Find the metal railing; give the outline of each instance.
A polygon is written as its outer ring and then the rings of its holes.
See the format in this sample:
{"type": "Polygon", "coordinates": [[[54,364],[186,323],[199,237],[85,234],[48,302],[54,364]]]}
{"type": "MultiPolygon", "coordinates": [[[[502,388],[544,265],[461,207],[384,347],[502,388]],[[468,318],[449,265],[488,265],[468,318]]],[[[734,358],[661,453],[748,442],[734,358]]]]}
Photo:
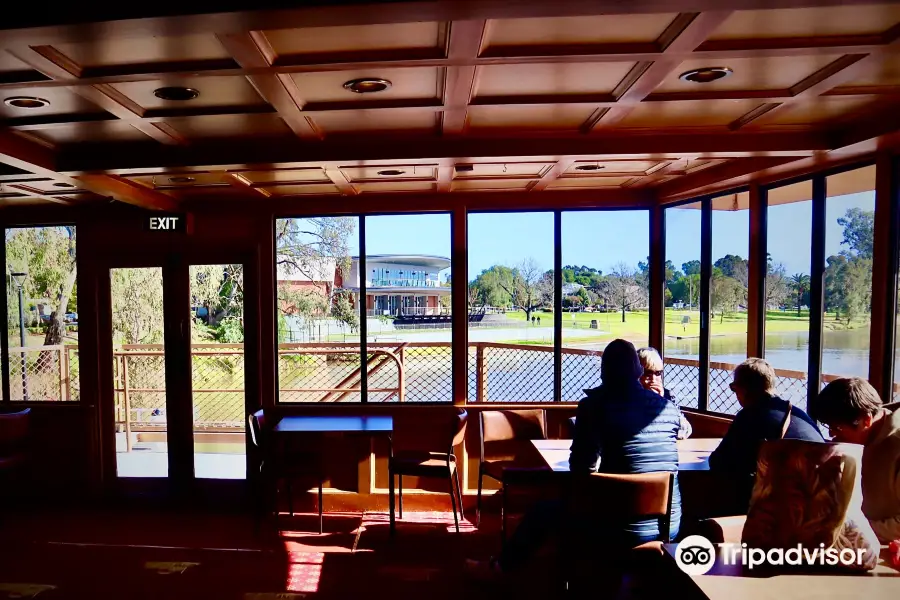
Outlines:
{"type": "MultiPolygon", "coordinates": [[[[452,398],[451,342],[395,342],[370,342],[364,366],[357,343],[294,343],[278,345],[279,402],[290,403],[360,402],[362,373],[366,368],[368,402],[449,402],[452,398]]],[[[548,345],[472,342],[468,348],[468,399],[474,403],[523,403],[554,401],[553,347],[548,345]]],[[[193,344],[191,350],[194,423],[196,432],[243,432],[245,413],[243,344],[193,344]]],[[[130,345],[114,347],[113,364],[116,424],[125,432],[166,430],[166,394],[163,345],[130,345]]],[[[10,388],[12,400],[72,401],[80,400],[78,346],[10,347],[10,388]]],[[[600,351],[562,348],[562,402],[576,402],[583,396],[583,390],[600,385],[600,351]]],[[[681,406],[698,408],[699,361],[693,359],[670,357],[665,359],[664,383],[681,406]]],[[[733,415],[740,408],[729,386],[735,364],[715,362],[710,364],[708,410],[733,415]]],[[[779,394],[805,409],[808,383],[805,372],[776,369],[779,394]]],[[[824,384],[840,376],[823,375],[824,384]]]]}
{"type": "Polygon", "coordinates": [[[384,278],[382,279],[375,279],[367,281],[367,286],[374,288],[397,287],[420,288],[435,288],[440,287],[440,281],[430,279],[398,278],[384,278]]]}

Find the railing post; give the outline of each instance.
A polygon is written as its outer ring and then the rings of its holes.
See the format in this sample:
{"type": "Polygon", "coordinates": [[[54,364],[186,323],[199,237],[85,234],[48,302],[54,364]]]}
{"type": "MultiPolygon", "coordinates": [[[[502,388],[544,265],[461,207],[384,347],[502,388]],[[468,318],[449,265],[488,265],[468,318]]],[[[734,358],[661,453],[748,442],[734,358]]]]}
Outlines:
{"type": "Polygon", "coordinates": [[[484,359],[485,349],[483,343],[476,343],[476,402],[481,403],[486,402],[486,364],[484,359]]]}
{"type": "Polygon", "coordinates": [[[63,345],[63,353],[65,360],[65,400],[71,400],[71,381],[70,374],[71,366],[70,347],[63,345]]]}
{"type": "Polygon", "coordinates": [[[126,451],[131,453],[132,449],[131,428],[130,411],[129,382],[127,360],[127,355],[123,354],[122,356],[123,396],[123,402],[126,442],[126,451]]]}
{"type": "Polygon", "coordinates": [[[398,376],[398,401],[402,403],[405,399],[405,349],[402,345],[398,352],[399,363],[398,376]]]}

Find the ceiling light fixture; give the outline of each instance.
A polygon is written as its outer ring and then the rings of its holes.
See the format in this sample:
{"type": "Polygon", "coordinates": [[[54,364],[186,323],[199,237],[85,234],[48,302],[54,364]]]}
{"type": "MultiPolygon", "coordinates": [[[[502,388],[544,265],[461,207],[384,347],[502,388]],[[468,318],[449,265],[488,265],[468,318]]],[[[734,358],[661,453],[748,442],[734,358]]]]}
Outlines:
{"type": "Polygon", "coordinates": [[[377,172],[378,175],[383,176],[397,176],[405,174],[405,171],[401,170],[393,169],[386,170],[382,170],[377,172]]]}
{"type": "Polygon", "coordinates": [[[355,93],[374,93],[383,91],[389,89],[393,83],[388,80],[377,78],[360,78],[345,82],[343,85],[344,88],[355,93]]]}
{"type": "Polygon", "coordinates": [[[581,165],[575,167],[576,170],[581,171],[597,171],[603,169],[604,167],[600,165],[594,164],[587,164],[581,165]]]}
{"type": "Polygon", "coordinates": [[[45,99],[35,97],[20,96],[5,98],[4,103],[8,106],[16,108],[29,109],[34,109],[43,108],[49,106],[50,102],[45,99]]]}
{"type": "Polygon", "coordinates": [[[70,184],[62,182],[58,182],[51,184],[54,186],[52,187],[63,188],[73,188],[74,186],[70,184]]]}
{"type": "Polygon", "coordinates": [[[682,80],[697,83],[709,83],[729,76],[733,73],[732,69],[725,67],[706,67],[692,70],[683,73],[678,77],[682,80]]]}
{"type": "Polygon", "coordinates": [[[195,181],[195,178],[187,176],[174,176],[169,178],[169,182],[174,183],[190,183],[195,181]]]}
{"type": "Polygon", "coordinates": [[[173,86],[169,87],[162,87],[154,90],[154,95],[158,98],[168,101],[186,101],[196,99],[200,94],[199,90],[192,88],[177,86],[173,86]]]}

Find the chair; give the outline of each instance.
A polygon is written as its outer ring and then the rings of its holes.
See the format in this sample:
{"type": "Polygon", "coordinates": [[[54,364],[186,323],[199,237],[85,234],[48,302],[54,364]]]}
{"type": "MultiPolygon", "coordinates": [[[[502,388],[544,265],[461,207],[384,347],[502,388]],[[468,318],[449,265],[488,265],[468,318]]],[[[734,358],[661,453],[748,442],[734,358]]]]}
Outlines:
{"type": "Polygon", "coordinates": [[[435,440],[435,447],[441,449],[436,451],[422,450],[401,450],[392,454],[389,459],[389,469],[390,487],[394,488],[394,475],[398,476],[398,500],[399,518],[402,519],[403,493],[402,479],[404,475],[423,477],[446,478],[448,483],[456,530],[459,534],[459,518],[457,514],[457,501],[459,506],[459,516],[464,518],[462,489],[455,455],[453,449],[464,441],[468,416],[467,411],[460,409],[452,418],[441,436],[435,440]]]}
{"type": "Polygon", "coordinates": [[[574,439],[576,428],[576,417],[572,416],[563,422],[563,439],[574,439]]]}
{"type": "Polygon", "coordinates": [[[485,475],[501,483],[502,506],[501,511],[501,539],[506,540],[506,488],[508,481],[507,475],[514,469],[521,475],[528,470],[542,465],[527,459],[535,454],[529,441],[546,439],[546,411],[542,409],[485,411],[480,413],[480,456],[476,513],[476,527],[480,526],[483,479],[485,475]]]}
{"type": "Polygon", "coordinates": [[[670,515],[676,475],[670,471],[638,474],[615,474],[597,473],[573,479],[565,501],[566,512],[562,543],[559,555],[563,577],[570,583],[578,572],[578,564],[583,561],[589,574],[595,576],[598,565],[621,567],[633,558],[643,555],[661,555],[663,551],[662,545],[671,541],[670,515]],[[638,545],[630,549],[615,545],[612,540],[597,536],[598,531],[613,532],[618,524],[648,518],[658,518],[660,535],[657,540],[638,545]],[[606,548],[606,552],[601,551],[601,556],[585,556],[582,551],[593,548],[606,548]]]}
{"type": "Polygon", "coordinates": [[[13,413],[0,414],[0,475],[5,481],[7,477],[22,473],[30,457],[28,445],[30,434],[30,408],[13,413]]]}
{"type": "MultiPolygon", "coordinates": [[[[261,483],[264,488],[271,486],[277,503],[278,482],[283,479],[287,496],[290,515],[294,517],[291,483],[292,478],[300,476],[309,475],[309,464],[317,464],[316,457],[311,453],[283,452],[271,443],[271,434],[264,411],[261,409],[250,415],[248,419],[252,442],[260,451],[261,457],[259,471],[262,479],[261,483]]],[[[318,502],[319,534],[323,533],[323,480],[320,469],[315,469],[318,480],[318,502]]],[[[262,510],[266,491],[262,489],[258,508],[262,510]]]]}

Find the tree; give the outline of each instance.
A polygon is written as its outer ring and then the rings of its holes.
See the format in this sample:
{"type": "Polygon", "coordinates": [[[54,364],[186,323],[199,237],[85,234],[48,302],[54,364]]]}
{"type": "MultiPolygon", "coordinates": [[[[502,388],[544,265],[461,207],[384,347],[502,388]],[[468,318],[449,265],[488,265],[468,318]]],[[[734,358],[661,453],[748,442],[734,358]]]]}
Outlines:
{"type": "Polygon", "coordinates": [[[342,280],[349,275],[351,260],[349,254],[349,240],[356,228],[356,219],[349,217],[317,217],[297,219],[278,219],[275,226],[276,268],[290,275],[300,275],[312,285],[305,286],[292,286],[288,281],[278,287],[279,308],[283,313],[300,316],[307,321],[328,316],[334,318],[355,330],[359,325],[359,311],[353,308],[349,291],[335,289],[335,278],[342,280]]]}
{"type": "Polygon", "coordinates": [[[765,283],[766,286],[765,295],[766,308],[780,306],[789,294],[789,282],[784,265],[780,263],[776,264],[769,262],[767,264],[767,273],[765,283]]]}
{"type": "Polygon", "coordinates": [[[711,306],[714,312],[718,312],[720,316],[720,323],[723,322],[725,314],[734,312],[744,297],[745,289],[735,278],[725,275],[721,269],[714,269],[711,285],[711,306]]]}
{"type": "Polygon", "coordinates": [[[542,283],[542,279],[546,279],[534,259],[529,257],[523,260],[512,272],[511,277],[498,279],[498,285],[509,295],[513,304],[526,312],[526,320],[530,320],[533,311],[543,305],[546,292],[546,281],[542,283]]]}
{"type": "Polygon", "coordinates": [[[482,306],[490,306],[505,307],[511,304],[512,298],[507,290],[511,288],[514,277],[514,270],[509,267],[499,265],[495,265],[487,269],[483,270],[470,285],[475,288],[477,301],[482,306]]]}
{"type": "Polygon", "coordinates": [[[838,255],[833,255],[828,257],[824,280],[824,298],[825,310],[829,312],[835,312],[838,320],[845,305],[845,293],[846,271],[849,262],[846,256],[838,255]]]}
{"type": "MultiPolygon", "coordinates": [[[[66,332],[64,322],[66,312],[77,310],[75,302],[75,284],[77,277],[76,248],[76,230],[74,226],[40,227],[6,229],[7,262],[9,271],[27,272],[23,290],[26,301],[39,299],[52,306],[49,325],[45,334],[44,345],[61,345],[66,332]]],[[[18,327],[18,305],[10,302],[8,306],[8,320],[13,327],[18,327]]]]}
{"type": "Polygon", "coordinates": [[[846,211],[845,215],[836,221],[843,227],[843,236],[842,245],[847,245],[851,254],[866,259],[872,259],[874,244],[874,211],[865,211],[859,208],[851,208],[846,211]]]}
{"type": "Polygon", "coordinates": [[[810,289],[810,278],[808,275],[801,273],[797,273],[791,276],[790,282],[796,296],[797,316],[799,317],[801,313],[801,308],[804,296],[804,294],[810,289]]]}
{"type": "Polygon", "coordinates": [[[701,264],[699,260],[692,260],[682,264],[682,270],[686,276],[689,275],[700,275],[701,271],[701,264]]]}
{"type": "Polygon", "coordinates": [[[639,282],[640,272],[624,263],[618,263],[605,280],[601,294],[606,304],[620,310],[622,315],[622,323],[626,322],[626,312],[633,307],[643,302],[645,298],[645,291],[639,282]]]}

